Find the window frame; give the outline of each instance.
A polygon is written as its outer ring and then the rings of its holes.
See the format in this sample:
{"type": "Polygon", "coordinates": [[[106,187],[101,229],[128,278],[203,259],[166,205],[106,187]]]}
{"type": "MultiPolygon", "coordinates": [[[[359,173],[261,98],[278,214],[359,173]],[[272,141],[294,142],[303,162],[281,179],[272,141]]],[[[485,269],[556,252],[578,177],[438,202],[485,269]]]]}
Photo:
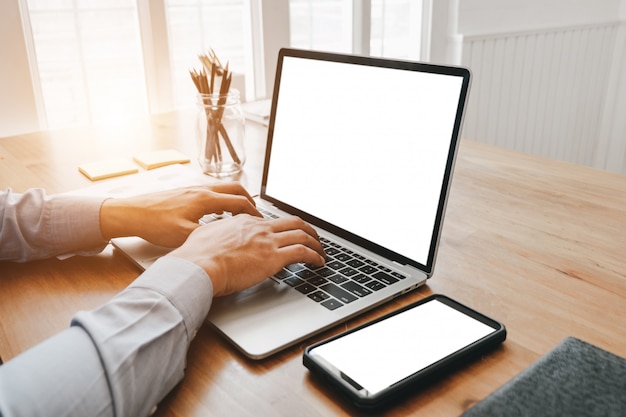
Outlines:
{"type": "MultiPolygon", "coordinates": [[[[245,80],[247,99],[261,99],[270,97],[272,93],[276,61],[279,48],[290,45],[289,14],[289,0],[275,0],[271,2],[259,0],[244,0],[244,7],[250,19],[249,30],[245,35],[248,40],[245,60],[246,64],[246,73],[253,75],[245,80]],[[272,28],[266,32],[262,28],[272,28]]],[[[146,83],[148,110],[151,114],[171,111],[175,109],[170,59],[170,53],[166,15],[166,0],[136,0],[146,83]]],[[[48,125],[36,58],[33,37],[30,22],[27,0],[9,0],[4,2],[0,9],[12,9],[17,5],[21,18],[21,29],[16,26],[11,30],[21,32],[12,38],[12,47],[24,49],[28,59],[26,63],[22,62],[13,67],[1,69],[12,79],[16,73],[28,74],[32,88],[32,96],[21,99],[31,109],[31,113],[37,115],[38,126],[30,126],[23,131],[47,129],[48,125]],[[28,104],[31,97],[34,105],[28,104]]],[[[371,20],[371,0],[345,0],[352,9],[352,53],[370,55],[371,20]]],[[[428,60],[430,53],[431,14],[432,0],[422,0],[422,19],[419,39],[422,60],[428,60]]]]}

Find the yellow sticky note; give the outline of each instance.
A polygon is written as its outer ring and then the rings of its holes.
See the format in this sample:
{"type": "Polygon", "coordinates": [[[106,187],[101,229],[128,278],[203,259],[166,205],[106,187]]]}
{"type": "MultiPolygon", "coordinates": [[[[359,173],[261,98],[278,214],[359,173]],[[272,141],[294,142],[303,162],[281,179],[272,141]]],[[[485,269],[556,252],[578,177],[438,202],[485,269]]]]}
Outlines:
{"type": "Polygon", "coordinates": [[[118,176],[135,173],[138,173],[138,168],[132,161],[124,159],[111,159],[83,164],[78,167],[79,171],[92,181],[118,176]]]}
{"type": "Polygon", "coordinates": [[[190,162],[190,159],[179,151],[172,149],[168,149],[164,150],[160,150],[143,152],[135,155],[132,159],[144,168],[148,170],[169,165],[176,164],[186,163],[190,162]]]}

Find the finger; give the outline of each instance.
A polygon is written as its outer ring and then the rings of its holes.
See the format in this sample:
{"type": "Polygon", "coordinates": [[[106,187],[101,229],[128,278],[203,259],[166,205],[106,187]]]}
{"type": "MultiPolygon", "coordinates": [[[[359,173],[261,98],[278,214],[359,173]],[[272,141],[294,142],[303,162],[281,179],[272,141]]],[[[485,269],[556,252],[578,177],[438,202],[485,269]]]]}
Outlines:
{"type": "Polygon", "coordinates": [[[300,218],[296,216],[288,216],[282,218],[276,219],[271,221],[273,231],[278,232],[291,230],[300,229],[304,231],[315,238],[315,239],[319,240],[319,236],[313,227],[309,224],[304,221],[300,218]]]}
{"type": "Polygon", "coordinates": [[[219,183],[211,185],[210,188],[212,191],[225,194],[240,195],[247,198],[251,203],[251,204],[256,205],[254,200],[244,187],[240,183],[234,182],[226,182],[224,183],[219,183]]]}
{"type": "Polygon", "coordinates": [[[325,253],[319,239],[300,229],[278,232],[275,236],[277,245],[281,248],[296,245],[303,245],[317,252],[321,256],[325,257],[325,253]]]}
{"type": "Polygon", "coordinates": [[[279,248],[277,252],[279,257],[284,265],[288,265],[296,263],[305,263],[320,266],[324,265],[326,259],[316,251],[305,245],[291,245],[285,247],[279,248]]]}
{"type": "Polygon", "coordinates": [[[220,213],[226,211],[232,213],[233,215],[242,214],[248,214],[257,217],[262,217],[261,213],[256,208],[246,197],[242,196],[227,194],[220,194],[214,197],[210,201],[210,207],[206,207],[211,212],[220,213]]]}

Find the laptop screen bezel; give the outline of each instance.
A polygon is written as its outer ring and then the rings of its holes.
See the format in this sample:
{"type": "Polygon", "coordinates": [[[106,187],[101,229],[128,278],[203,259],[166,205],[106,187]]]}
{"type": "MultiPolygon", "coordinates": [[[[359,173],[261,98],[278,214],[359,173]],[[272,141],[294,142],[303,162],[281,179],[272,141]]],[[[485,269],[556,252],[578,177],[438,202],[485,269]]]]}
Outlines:
{"type": "Polygon", "coordinates": [[[422,271],[429,277],[433,274],[451,182],[469,90],[471,74],[469,69],[463,67],[435,65],[420,62],[371,57],[287,48],[279,50],[270,114],[262,179],[260,193],[261,199],[268,201],[281,210],[297,215],[310,224],[330,232],[383,257],[403,265],[410,265],[422,271]],[[393,69],[423,72],[455,76],[462,78],[462,84],[444,173],[426,264],[421,263],[332,224],[288,204],[266,193],[277,105],[277,99],[280,93],[282,68],[285,57],[289,57],[336,62],[349,64],[373,66],[393,69]]]}

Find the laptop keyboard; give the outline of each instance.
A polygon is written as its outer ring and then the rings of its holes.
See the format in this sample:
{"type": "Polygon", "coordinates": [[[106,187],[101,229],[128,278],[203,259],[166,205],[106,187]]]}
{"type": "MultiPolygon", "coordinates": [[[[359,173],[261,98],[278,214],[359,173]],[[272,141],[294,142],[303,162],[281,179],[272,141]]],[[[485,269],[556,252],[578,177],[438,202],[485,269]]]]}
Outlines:
{"type": "MultiPolygon", "coordinates": [[[[334,310],[380,290],[406,277],[402,274],[392,270],[361,254],[355,252],[325,237],[321,237],[320,240],[326,253],[326,264],[321,267],[301,263],[289,265],[283,268],[271,278],[278,282],[285,283],[315,302],[330,310],[334,310]]],[[[268,218],[277,218],[277,216],[260,208],[261,213],[268,218]]]]}

